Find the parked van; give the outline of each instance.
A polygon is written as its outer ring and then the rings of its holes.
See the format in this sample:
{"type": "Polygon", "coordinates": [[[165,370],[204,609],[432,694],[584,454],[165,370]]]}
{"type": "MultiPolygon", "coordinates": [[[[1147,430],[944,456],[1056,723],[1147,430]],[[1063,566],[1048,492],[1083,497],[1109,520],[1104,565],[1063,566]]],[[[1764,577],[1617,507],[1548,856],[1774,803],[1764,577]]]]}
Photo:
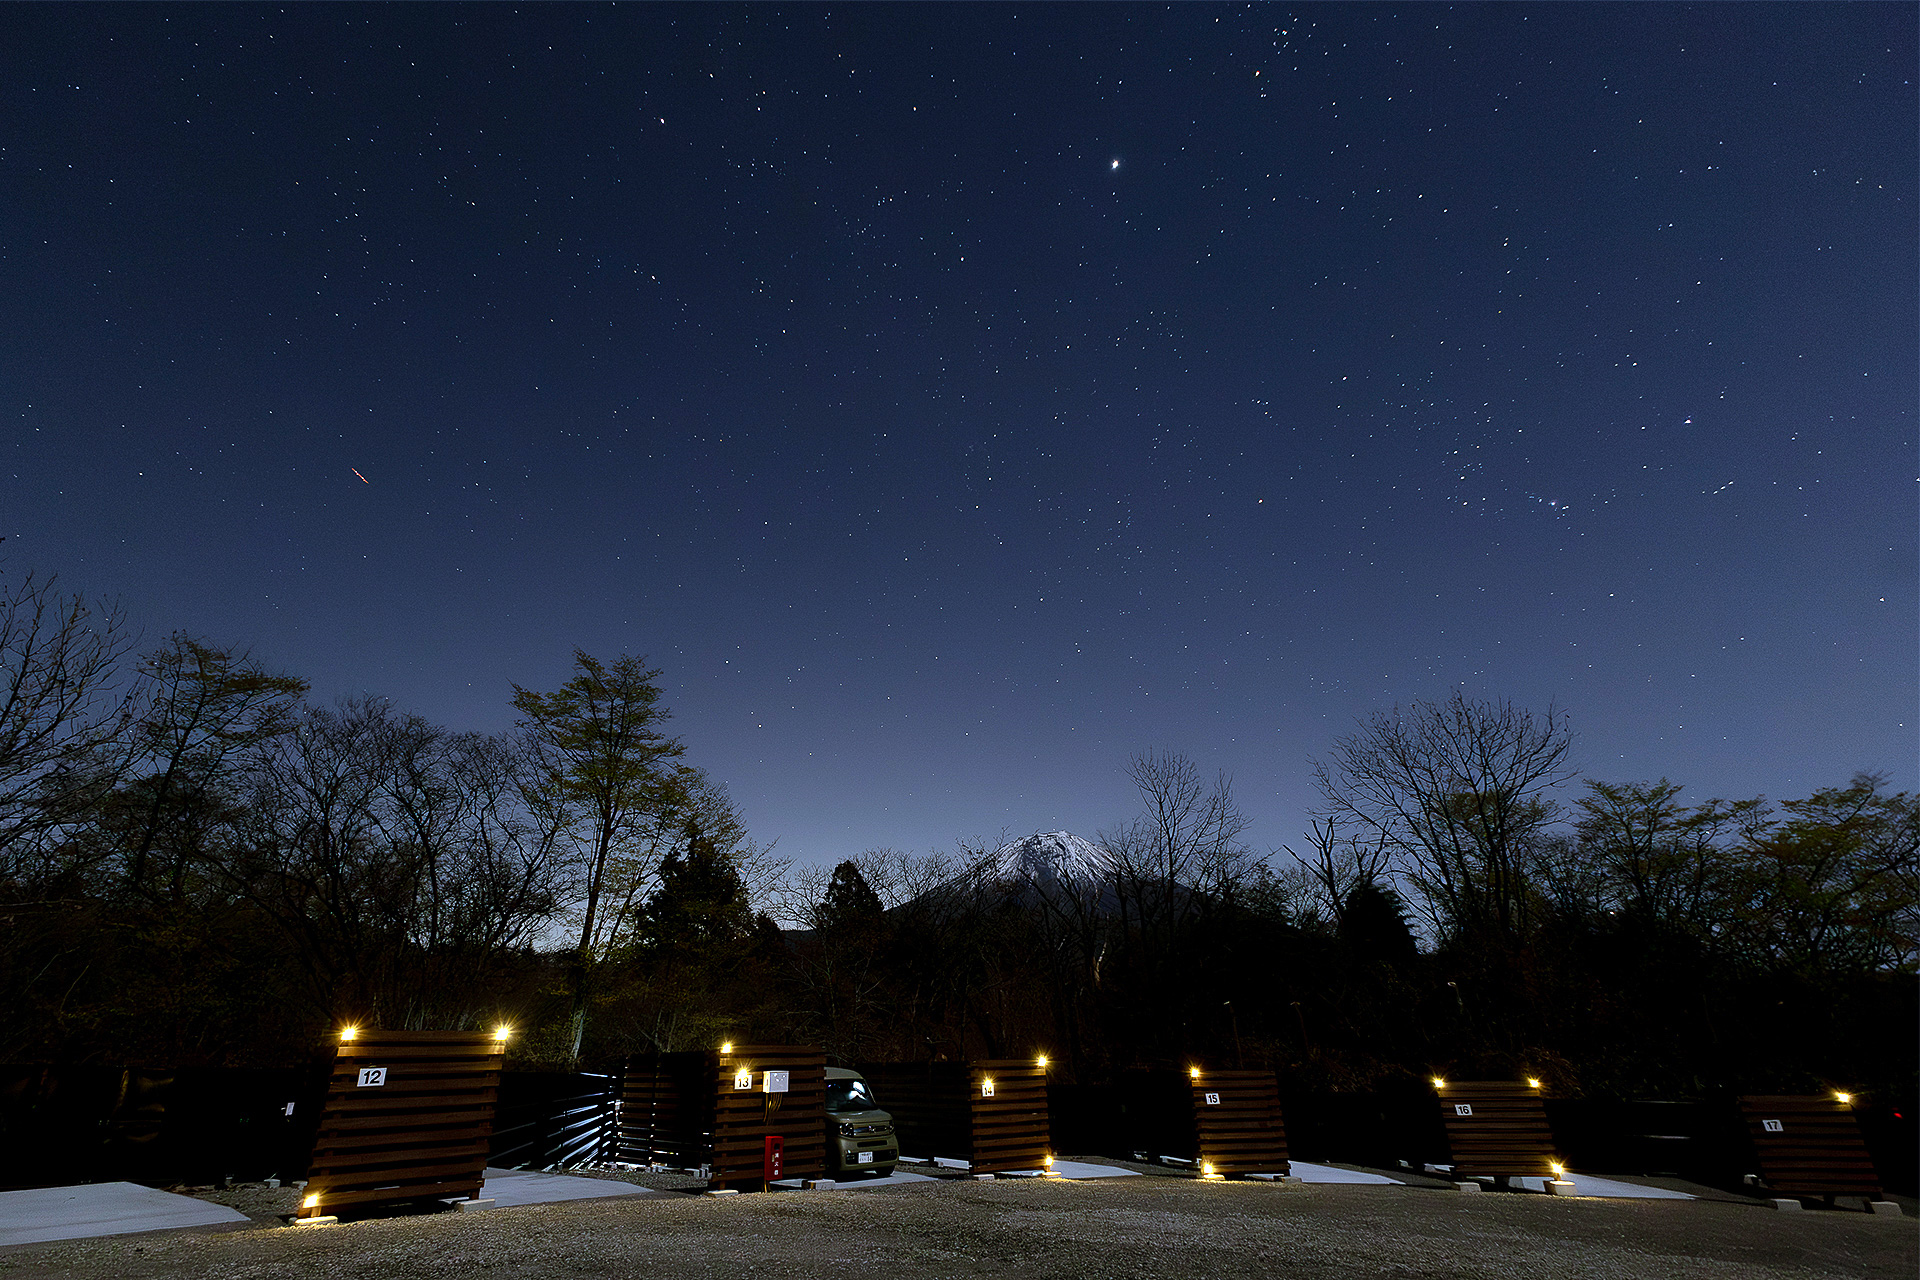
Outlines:
{"type": "Polygon", "coordinates": [[[866,1080],[857,1071],[829,1066],[826,1070],[827,1162],[829,1176],[847,1176],[869,1172],[883,1176],[891,1174],[900,1157],[892,1116],[879,1107],[866,1080]]]}

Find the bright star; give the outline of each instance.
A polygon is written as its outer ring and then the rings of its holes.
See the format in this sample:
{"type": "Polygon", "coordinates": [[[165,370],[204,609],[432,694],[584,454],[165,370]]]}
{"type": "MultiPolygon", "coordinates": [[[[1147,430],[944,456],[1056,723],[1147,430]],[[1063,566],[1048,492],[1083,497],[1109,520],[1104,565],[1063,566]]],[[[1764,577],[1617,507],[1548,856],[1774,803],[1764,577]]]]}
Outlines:
{"type": "Polygon", "coordinates": [[[1120,160],[1116,158],[1110,161],[1110,171],[1117,171],[1120,166],[1120,160]]]}

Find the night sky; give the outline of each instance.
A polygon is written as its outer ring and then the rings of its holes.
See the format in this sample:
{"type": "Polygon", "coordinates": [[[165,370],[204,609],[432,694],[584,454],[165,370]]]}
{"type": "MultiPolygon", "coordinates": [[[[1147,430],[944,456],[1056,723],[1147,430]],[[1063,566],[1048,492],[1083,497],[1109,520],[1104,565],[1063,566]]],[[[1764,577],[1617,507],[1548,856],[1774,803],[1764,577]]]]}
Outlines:
{"type": "Polygon", "coordinates": [[[1916,786],[1916,280],[1916,9],[1911,5],[1351,7],[5,7],[0,32],[0,547],[9,579],[34,569],[124,602],[155,644],[176,628],[244,647],[331,697],[370,691],[454,728],[506,728],[511,683],[551,689],[569,676],[571,650],[651,657],[693,761],[728,783],[753,836],[803,860],[1063,828],[1090,836],[1133,812],[1126,757],[1159,746],[1233,773],[1258,848],[1298,842],[1312,796],[1308,764],[1364,713],[1455,689],[1571,712],[1581,769],[1611,781],[1671,776],[1686,794],[1796,796],[1869,768],[1916,786]]]}

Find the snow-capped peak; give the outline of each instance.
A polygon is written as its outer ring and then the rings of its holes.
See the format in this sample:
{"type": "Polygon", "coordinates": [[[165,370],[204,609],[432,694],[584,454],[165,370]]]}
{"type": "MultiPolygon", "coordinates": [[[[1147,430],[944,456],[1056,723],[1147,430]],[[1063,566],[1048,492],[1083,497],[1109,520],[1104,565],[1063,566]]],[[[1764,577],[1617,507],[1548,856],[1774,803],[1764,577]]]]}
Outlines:
{"type": "Polygon", "coordinates": [[[1030,881],[1042,885],[1061,883],[1084,885],[1100,881],[1108,875],[1112,866],[1112,857],[1106,850],[1070,832],[1035,833],[1004,845],[979,864],[977,873],[982,880],[1010,882],[1030,881]]]}

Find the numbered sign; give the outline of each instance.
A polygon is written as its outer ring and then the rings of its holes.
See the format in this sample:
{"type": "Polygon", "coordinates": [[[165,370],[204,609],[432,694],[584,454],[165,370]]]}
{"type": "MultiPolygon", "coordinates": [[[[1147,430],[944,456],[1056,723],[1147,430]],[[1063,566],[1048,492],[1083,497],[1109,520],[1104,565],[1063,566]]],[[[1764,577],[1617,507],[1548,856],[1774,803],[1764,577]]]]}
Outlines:
{"type": "Polygon", "coordinates": [[[383,1087],[386,1081],[388,1071],[387,1067],[364,1067],[359,1070],[357,1080],[357,1086],[361,1088],[378,1087],[383,1087]]]}
{"type": "Polygon", "coordinates": [[[741,1069],[736,1071],[734,1078],[734,1089],[739,1090],[749,1090],[753,1089],[754,1073],[749,1069],[741,1069]]]}
{"type": "Polygon", "coordinates": [[[1220,1095],[1216,1092],[1209,1092],[1204,1094],[1204,1099],[1205,1105],[1212,1106],[1220,1105],[1220,1095]]]}
{"type": "Polygon", "coordinates": [[[1784,1130],[1783,1121],[1776,1119],[1763,1119],[1762,1124],[1763,1130],[1767,1132],[1778,1133],[1784,1130]]]}
{"type": "Polygon", "coordinates": [[[983,1079],[981,1083],[981,1096],[984,1098],[990,1098],[995,1096],[995,1089],[994,1082],[990,1079],[983,1079]]]}
{"type": "Polygon", "coordinates": [[[789,1092],[789,1083],[790,1075],[789,1071],[783,1070],[774,1071],[770,1070],[764,1073],[764,1092],[770,1094],[789,1092]]]}
{"type": "Polygon", "coordinates": [[[1457,1116],[1467,1117],[1473,1114],[1472,1108],[1470,1104],[1455,1104],[1455,1112],[1457,1116]]]}

